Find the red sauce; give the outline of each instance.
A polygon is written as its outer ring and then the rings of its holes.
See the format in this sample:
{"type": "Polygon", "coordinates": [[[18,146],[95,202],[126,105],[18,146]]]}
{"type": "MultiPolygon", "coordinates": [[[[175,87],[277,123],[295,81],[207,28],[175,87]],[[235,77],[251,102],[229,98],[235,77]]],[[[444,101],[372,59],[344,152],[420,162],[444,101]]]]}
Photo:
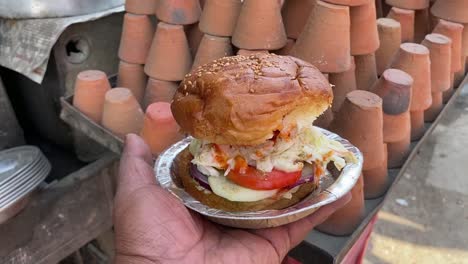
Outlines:
{"type": "Polygon", "coordinates": [[[227,161],[228,159],[228,158],[224,152],[222,150],[217,144],[213,144],[213,148],[215,152],[215,156],[214,158],[219,165],[220,163],[220,165],[223,169],[227,169],[228,165],[227,161]]]}
{"type": "Polygon", "coordinates": [[[245,174],[247,170],[248,166],[248,164],[246,160],[242,157],[240,156],[236,156],[234,160],[235,161],[235,165],[233,170],[238,173],[243,174],[245,174]]]}

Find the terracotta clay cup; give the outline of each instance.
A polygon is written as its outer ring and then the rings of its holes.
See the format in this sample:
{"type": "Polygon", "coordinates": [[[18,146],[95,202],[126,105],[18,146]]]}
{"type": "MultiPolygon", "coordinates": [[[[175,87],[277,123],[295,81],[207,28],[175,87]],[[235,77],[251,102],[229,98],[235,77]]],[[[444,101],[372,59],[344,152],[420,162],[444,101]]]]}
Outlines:
{"type": "Polygon", "coordinates": [[[156,17],[161,21],[172,24],[179,25],[187,25],[192,24],[198,21],[201,13],[201,8],[199,0],[157,0],[156,17]]]}
{"type": "Polygon", "coordinates": [[[187,39],[182,25],[173,25],[161,22],[158,25],[144,70],[147,75],[156,79],[171,81],[178,81],[183,79],[185,75],[190,69],[192,63],[192,59],[189,48],[187,39]]]}
{"type": "Polygon", "coordinates": [[[362,173],[364,178],[364,199],[374,199],[382,196],[387,190],[389,186],[388,170],[387,169],[388,165],[387,152],[387,145],[382,143],[381,144],[384,151],[384,156],[385,156],[383,160],[379,166],[371,169],[363,169],[362,173]]]}
{"type": "Polygon", "coordinates": [[[376,14],[375,1],[371,1],[367,4],[353,7],[350,8],[351,30],[350,41],[351,39],[351,55],[362,55],[369,54],[374,52],[378,49],[380,44],[379,39],[377,28],[376,19],[376,14]]]}
{"type": "Polygon", "coordinates": [[[331,215],[322,223],[315,228],[318,231],[336,236],[342,236],[349,235],[359,226],[363,219],[365,215],[364,192],[363,190],[364,186],[363,176],[361,175],[358,180],[358,181],[351,191],[352,197],[350,202],[343,207],[338,210],[331,215]]]}
{"type": "Polygon", "coordinates": [[[380,77],[385,70],[389,68],[393,58],[398,51],[399,47],[401,43],[401,26],[399,22],[393,19],[387,18],[379,18],[377,21],[378,30],[380,42],[380,46],[375,53],[377,69],[377,73],[380,77]]]}
{"type": "Polygon", "coordinates": [[[439,115],[443,108],[443,93],[441,92],[433,92],[432,95],[432,99],[433,103],[432,103],[431,107],[424,112],[424,118],[425,122],[433,122],[437,117],[439,115]]]}
{"type": "Polygon", "coordinates": [[[74,89],[73,105],[77,108],[89,118],[98,124],[101,121],[102,113],[105,97],[106,92],[110,90],[111,87],[106,74],[104,72],[96,70],[87,70],[79,73],[76,78],[75,82],[74,89]]]}
{"type": "Polygon", "coordinates": [[[318,0],[316,5],[312,11],[310,16],[302,33],[297,40],[296,43],[291,51],[291,55],[302,59],[316,66],[321,72],[330,73],[344,72],[351,67],[350,51],[350,16],[349,7],[331,4],[318,0]]]}
{"type": "Polygon", "coordinates": [[[242,4],[242,0],[207,0],[202,12],[200,19],[199,26],[201,31],[207,34],[218,36],[230,37],[233,33],[241,8],[242,4]]]}
{"type": "Polygon", "coordinates": [[[125,3],[125,11],[129,13],[135,14],[146,15],[151,15],[155,14],[157,4],[158,0],[126,0],[125,3]]]}
{"type": "Polygon", "coordinates": [[[140,135],[149,146],[153,155],[157,155],[170,146],[183,138],[183,134],[179,133],[180,128],[176,122],[172,114],[169,103],[165,102],[157,102],[148,106],[144,119],[144,123],[140,135]]]}
{"type": "Polygon", "coordinates": [[[462,24],[455,23],[440,19],[439,22],[434,29],[432,33],[438,33],[444,35],[448,37],[452,40],[452,46],[451,53],[452,57],[451,62],[451,72],[455,73],[456,72],[462,69],[461,60],[462,54],[461,56],[462,44],[462,33],[464,28],[462,24]]]}
{"type": "Polygon", "coordinates": [[[423,10],[419,10],[415,11],[415,21],[414,38],[414,42],[419,43],[423,40],[426,35],[431,32],[430,23],[431,25],[429,14],[429,9],[421,9],[423,10]]]}
{"type": "Polygon", "coordinates": [[[430,52],[431,68],[431,86],[432,92],[441,92],[445,91],[449,89],[451,85],[451,39],[441,34],[434,33],[426,36],[422,43],[422,45],[426,46],[430,52]]]}
{"type": "Polygon", "coordinates": [[[179,85],[178,82],[165,81],[149,78],[146,88],[144,99],[143,101],[144,109],[146,109],[150,104],[158,102],[166,102],[171,103],[175,93],[179,85]]]}
{"type": "Polygon", "coordinates": [[[286,32],[288,38],[297,39],[302,31],[312,10],[315,5],[316,1],[314,0],[287,0],[284,5],[282,11],[282,15],[286,32]]]}
{"type": "Polygon", "coordinates": [[[280,55],[289,55],[290,53],[290,52],[295,44],[295,40],[290,38],[288,38],[286,45],[282,48],[273,52],[274,53],[280,55]]]}
{"type": "Polygon", "coordinates": [[[356,90],[347,94],[346,98],[340,110],[329,127],[330,130],[349,140],[352,144],[359,148],[363,154],[364,158],[363,169],[372,169],[380,166],[385,158],[383,144],[383,124],[382,99],[375,94],[367,91],[356,90]]]}
{"type": "Polygon", "coordinates": [[[231,42],[229,37],[220,37],[214,36],[207,34],[205,34],[201,41],[196,55],[193,63],[192,68],[193,69],[197,67],[208,63],[216,59],[221,58],[227,56],[232,56],[233,52],[231,42]]]}
{"type": "Polygon", "coordinates": [[[387,143],[387,148],[388,162],[387,166],[389,169],[396,168],[401,168],[404,164],[410,152],[411,148],[411,136],[409,133],[403,140],[396,142],[387,143]]]}
{"type": "Polygon", "coordinates": [[[411,132],[411,124],[409,110],[411,99],[411,95],[413,82],[413,78],[408,74],[403,71],[396,69],[387,69],[372,88],[371,91],[381,97],[383,102],[383,142],[387,143],[392,142],[398,142],[407,137],[411,132]]]}
{"type": "Polygon", "coordinates": [[[347,71],[339,73],[329,73],[329,81],[333,86],[333,91],[334,97],[333,99],[332,110],[334,113],[338,113],[348,93],[357,89],[355,73],[355,66],[354,57],[351,57],[351,67],[347,71]]]}
{"type": "Polygon", "coordinates": [[[139,104],[129,89],[125,88],[115,88],[108,91],[105,96],[105,101],[103,109],[102,120],[101,122],[103,126],[122,139],[129,133],[139,133],[143,124],[143,112],[139,104]]]}
{"type": "Polygon", "coordinates": [[[183,27],[189,44],[190,51],[192,55],[194,58],[198,50],[198,48],[202,38],[203,38],[204,34],[199,28],[199,23],[188,25],[183,27]]]}
{"type": "Polygon", "coordinates": [[[424,112],[426,111],[422,110],[418,110],[416,111],[412,111],[410,112],[411,118],[411,139],[412,141],[416,141],[420,139],[424,136],[426,128],[425,127],[424,112]]]}
{"type": "Polygon", "coordinates": [[[386,0],[386,3],[390,5],[391,6],[400,8],[405,9],[414,10],[418,10],[428,8],[429,6],[430,1],[428,0],[386,0]]]}
{"type": "Polygon", "coordinates": [[[401,26],[401,42],[403,43],[408,42],[412,42],[414,41],[414,37],[415,15],[415,11],[413,10],[409,10],[397,8],[393,7],[394,8],[391,8],[387,16],[389,18],[391,18],[399,22],[401,26]]]}
{"type": "Polygon", "coordinates": [[[359,6],[367,4],[372,0],[323,0],[326,2],[339,5],[350,6],[359,6]]]}
{"type": "Polygon", "coordinates": [[[260,53],[268,54],[270,52],[267,50],[253,50],[239,49],[237,53],[237,55],[240,55],[247,56],[255,54],[260,53]]]}
{"type": "Polygon", "coordinates": [[[464,0],[439,0],[435,2],[431,9],[432,14],[437,17],[447,20],[456,22],[464,24],[468,23],[468,1],[464,0]]]}
{"type": "Polygon", "coordinates": [[[454,73],[452,73],[451,76],[451,85],[449,89],[443,92],[443,103],[447,103],[449,101],[453,94],[455,90],[454,89],[454,73]]]}
{"type": "Polygon", "coordinates": [[[232,37],[232,43],[237,47],[242,49],[257,50],[275,50],[285,46],[287,39],[286,34],[281,14],[281,3],[277,1],[251,0],[245,0],[242,5],[241,12],[238,19],[237,24],[232,37]]]}
{"type": "Polygon", "coordinates": [[[378,79],[377,75],[376,58],[374,53],[364,55],[358,55],[354,56],[356,67],[355,73],[356,75],[356,79],[357,89],[362,90],[369,90],[374,84],[378,79]]]}
{"type": "Polygon", "coordinates": [[[145,15],[136,15],[127,13],[124,17],[123,27],[118,55],[120,59],[130,63],[141,64],[145,64],[145,63],[154,33],[154,28],[149,16],[145,15]]]}
{"type": "Polygon", "coordinates": [[[432,103],[431,96],[431,88],[430,59],[429,50],[423,45],[412,43],[403,43],[394,59],[391,67],[394,68],[399,69],[409,74],[414,80],[412,91],[412,98],[410,107],[410,111],[422,111],[428,109],[432,103]]]}
{"type": "Polygon", "coordinates": [[[466,56],[462,56],[461,61],[462,62],[461,65],[462,66],[460,70],[456,72],[455,71],[454,78],[454,86],[458,87],[461,83],[465,77],[466,71],[466,64],[464,63],[466,59],[466,56]]]}
{"type": "MultiPolygon", "coordinates": [[[[464,24],[464,28],[462,34],[462,56],[468,56],[468,24],[464,24]]],[[[466,62],[465,63],[466,65],[466,62]]]]}
{"type": "Polygon", "coordinates": [[[314,125],[325,129],[328,129],[334,118],[334,116],[333,112],[331,108],[328,108],[327,110],[314,121],[314,125]]]}
{"type": "Polygon", "coordinates": [[[135,64],[129,63],[122,61],[120,61],[119,66],[117,87],[124,87],[129,89],[140,104],[143,102],[144,92],[145,94],[145,89],[147,81],[147,77],[144,71],[144,66],[139,64],[135,64]]]}

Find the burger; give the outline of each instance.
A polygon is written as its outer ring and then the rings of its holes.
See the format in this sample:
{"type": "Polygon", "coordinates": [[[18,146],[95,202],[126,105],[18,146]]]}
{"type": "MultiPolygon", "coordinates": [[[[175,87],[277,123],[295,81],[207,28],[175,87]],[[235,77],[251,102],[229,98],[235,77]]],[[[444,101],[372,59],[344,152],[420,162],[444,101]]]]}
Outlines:
{"type": "Polygon", "coordinates": [[[316,189],[329,163],[333,162],[335,168],[341,170],[349,160],[355,158],[339,142],[329,139],[317,128],[312,125],[314,120],[331,106],[333,95],[331,86],[318,69],[308,63],[294,57],[269,54],[254,54],[256,55],[225,57],[199,67],[187,74],[177,90],[171,105],[173,116],[182,129],[193,137],[189,147],[178,156],[176,170],[177,179],[189,194],[207,206],[227,211],[253,211],[286,208],[298,202],[316,189]]]}

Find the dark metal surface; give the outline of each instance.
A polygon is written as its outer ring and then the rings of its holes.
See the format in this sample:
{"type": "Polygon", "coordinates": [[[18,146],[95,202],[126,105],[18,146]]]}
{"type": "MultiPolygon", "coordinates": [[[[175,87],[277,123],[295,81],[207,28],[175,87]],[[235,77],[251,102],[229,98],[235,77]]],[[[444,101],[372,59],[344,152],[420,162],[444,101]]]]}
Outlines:
{"type": "Polygon", "coordinates": [[[0,150],[17,146],[22,145],[25,143],[23,135],[23,131],[18,122],[10,102],[9,98],[3,85],[3,82],[0,78],[0,119],[2,123],[0,126],[0,150]]]}

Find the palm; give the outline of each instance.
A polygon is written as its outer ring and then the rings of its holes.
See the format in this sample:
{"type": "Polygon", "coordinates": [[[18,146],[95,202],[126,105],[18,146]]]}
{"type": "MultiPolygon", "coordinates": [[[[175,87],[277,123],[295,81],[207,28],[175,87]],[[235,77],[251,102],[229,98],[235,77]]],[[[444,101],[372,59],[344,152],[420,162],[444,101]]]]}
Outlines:
{"type": "Polygon", "coordinates": [[[210,222],[185,208],[183,204],[160,187],[155,182],[152,169],[149,164],[150,158],[146,147],[136,136],[127,137],[127,148],[121,162],[119,185],[115,206],[116,256],[116,263],[280,263],[290,249],[302,241],[308,230],[325,219],[330,214],[349,200],[349,196],[331,206],[323,207],[312,216],[289,225],[275,228],[249,231],[224,227],[210,222]]]}

